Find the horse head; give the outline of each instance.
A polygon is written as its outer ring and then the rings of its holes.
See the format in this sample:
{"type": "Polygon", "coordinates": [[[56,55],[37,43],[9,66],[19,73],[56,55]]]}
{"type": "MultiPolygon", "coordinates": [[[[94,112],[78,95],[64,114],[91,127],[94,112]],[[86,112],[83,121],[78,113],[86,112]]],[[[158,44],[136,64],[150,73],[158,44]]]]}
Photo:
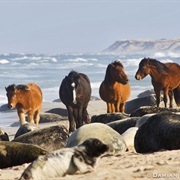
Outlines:
{"type": "Polygon", "coordinates": [[[129,78],[128,77],[125,73],[124,68],[121,62],[117,61],[114,61],[114,62],[108,65],[106,72],[105,80],[109,81],[109,82],[113,81],[116,82],[116,81],[123,84],[127,84],[129,82],[129,78]]]}
{"type": "Polygon", "coordinates": [[[166,65],[154,59],[146,58],[144,58],[144,60],[143,58],[139,64],[139,67],[136,73],[135,78],[138,80],[140,80],[147,76],[148,74],[152,74],[153,73],[153,69],[159,72],[160,74],[167,75],[167,71],[168,69],[166,65]]]}
{"type": "Polygon", "coordinates": [[[7,93],[6,93],[8,100],[8,108],[12,109],[16,107],[16,105],[18,102],[18,97],[17,97],[20,89],[21,90],[25,90],[23,91],[28,90],[29,90],[29,87],[25,85],[18,85],[16,86],[15,84],[11,84],[13,85],[9,85],[8,87],[5,87],[5,89],[7,93]]]}
{"type": "Polygon", "coordinates": [[[17,98],[16,95],[17,89],[15,84],[11,84],[13,85],[9,85],[8,87],[5,87],[5,89],[7,93],[6,93],[8,100],[8,108],[12,109],[16,107],[17,102],[17,98]]]}
{"type": "Polygon", "coordinates": [[[150,64],[150,59],[148,58],[144,58],[144,60],[143,58],[139,64],[139,67],[136,73],[135,78],[138,80],[140,80],[147,76],[149,73],[150,75],[150,71],[149,64],[150,66],[149,62],[150,64]]]}
{"type": "Polygon", "coordinates": [[[76,72],[76,71],[72,71],[67,75],[69,76],[66,76],[68,82],[68,86],[70,86],[72,91],[72,95],[73,103],[76,104],[77,104],[77,100],[76,97],[77,99],[76,95],[77,91],[76,93],[79,84],[80,78],[79,73],[76,72]]]}

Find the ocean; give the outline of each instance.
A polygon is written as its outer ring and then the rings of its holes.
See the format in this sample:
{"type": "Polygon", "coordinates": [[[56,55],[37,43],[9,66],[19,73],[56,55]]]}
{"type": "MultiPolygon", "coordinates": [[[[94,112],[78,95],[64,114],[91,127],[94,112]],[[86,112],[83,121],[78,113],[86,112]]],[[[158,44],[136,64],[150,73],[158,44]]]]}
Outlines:
{"type": "MultiPolygon", "coordinates": [[[[129,54],[99,53],[93,53],[85,54],[81,53],[59,54],[54,55],[48,54],[32,54],[20,53],[0,54],[0,105],[6,104],[7,100],[5,88],[6,87],[12,84],[23,84],[33,82],[37,84],[41,87],[43,94],[43,102],[52,102],[55,100],[59,99],[59,89],[61,82],[66,75],[72,70],[79,72],[84,73],[89,77],[91,84],[92,92],[92,96],[99,97],[99,87],[104,78],[107,65],[116,60],[121,61],[130,80],[131,90],[131,95],[129,100],[135,98],[140,93],[146,90],[152,89],[151,81],[149,75],[144,79],[140,81],[137,81],[134,76],[138,68],[139,62],[145,57],[154,58],[164,63],[167,62],[173,62],[180,63],[180,54],[171,52],[167,53],[156,52],[152,54],[129,54]]],[[[2,112],[0,112],[0,127],[4,126],[4,122],[9,123],[10,119],[9,114],[8,116],[9,120],[4,120],[4,114],[2,120],[2,112]]]]}

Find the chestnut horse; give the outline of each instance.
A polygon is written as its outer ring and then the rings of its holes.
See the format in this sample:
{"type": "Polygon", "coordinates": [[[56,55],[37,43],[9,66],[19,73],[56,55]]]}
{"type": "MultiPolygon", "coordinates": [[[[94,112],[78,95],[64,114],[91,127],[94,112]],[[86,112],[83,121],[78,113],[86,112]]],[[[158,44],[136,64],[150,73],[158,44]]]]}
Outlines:
{"type": "Polygon", "coordinates": [[[170,103],[170,107],[174,106],[173,105],[173,95],[177,106],[180,106],[180,65],[179,65],[175,63],[162,63],[154,59],[147,58],[143,58],[139,64],[139,68],[136,73],[135,78],[138,80],[140,80],[149,75],[151,76],[151,81],[156,95],[157,107],[159,107],[160,101],[160,91],[162,90],[164,93],[164,99],[163,97],[165,107],[167,107],[167,102],[168,96],[169,94],[170,103]]]}
{"type": "Polygon", "coordinates": [[[101,99],[107,103],[107,113],[120,112],[124,112],[124,109],[125,103],[129,97],[130,95],[130,85],[128,84],[129,80],[127,75],[125,74],[124,69],[124,68],[121,62],[117,61],[112,62],[114,63],[109,64],[106,70],[106,73],[104,81],[101,83],[100,87],[99,92],[101,99]]]}
{"type": "Polygon", "coordinates": [[[83,124],[83,120],[85,123],[89,123],[89,118],[86,108],[87,110],[87,107],[91,97],[91,88],[89,79],[85,74],[76,72],[77,71],[71,71],[63,80],[60,86],[59,92],[59,96],[61,100],[65,105],[68,111],[69,127],[69,132],[73,132],[75,129],[81,127],[83,124]]]}
{"type": "Polygon", "coordinates": [[[30,123],[34,123],[37,125],[38,125],[40,117],[40,113],[42,105],[42,92],[40,88],[40,87],[33,83],[29,83],[31,84],[19,85],[16,86],[15,84],[5,87],[7,94],[6,93],[8,100],[8,106],[10,109],[17,108],[17,112],[20,119],[20,121],[21,125],[25,123],[25,114],[29,115],[28,116],[28,120],[30,123]]]}

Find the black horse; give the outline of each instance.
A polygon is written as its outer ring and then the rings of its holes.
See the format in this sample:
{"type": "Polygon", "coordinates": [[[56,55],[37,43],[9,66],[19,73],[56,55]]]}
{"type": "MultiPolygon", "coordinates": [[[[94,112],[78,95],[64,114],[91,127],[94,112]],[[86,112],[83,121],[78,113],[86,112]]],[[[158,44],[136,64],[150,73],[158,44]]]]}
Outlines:
{"type": "Polygon", "coordinates": [[[90,81],[88,77],[85,74],[76,72],[77,71],[71,71],[62,81],[59,91],[59,96],[61,100],[65,105],[68,111],[69,125],[69,132],[72,132],[77,128],[81,127],[83,125],[83,121],[84,123],[88,123],[90,122],[87,110],[88,103],[90,100],[91,94],[91,90],[90,81]]]}

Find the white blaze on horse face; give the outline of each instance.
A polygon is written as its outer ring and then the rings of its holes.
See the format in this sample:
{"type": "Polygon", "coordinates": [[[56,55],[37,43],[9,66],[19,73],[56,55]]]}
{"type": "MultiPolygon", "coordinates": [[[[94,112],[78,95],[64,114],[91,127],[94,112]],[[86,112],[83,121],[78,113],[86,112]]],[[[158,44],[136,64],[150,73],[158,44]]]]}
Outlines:
{"type": "Polygon", "coordinates": [[[76,97],[75,82],[74,84],[74,81],[71,85],[73,89],[73,103],[76,104],[77,104],[76,97]]]}

